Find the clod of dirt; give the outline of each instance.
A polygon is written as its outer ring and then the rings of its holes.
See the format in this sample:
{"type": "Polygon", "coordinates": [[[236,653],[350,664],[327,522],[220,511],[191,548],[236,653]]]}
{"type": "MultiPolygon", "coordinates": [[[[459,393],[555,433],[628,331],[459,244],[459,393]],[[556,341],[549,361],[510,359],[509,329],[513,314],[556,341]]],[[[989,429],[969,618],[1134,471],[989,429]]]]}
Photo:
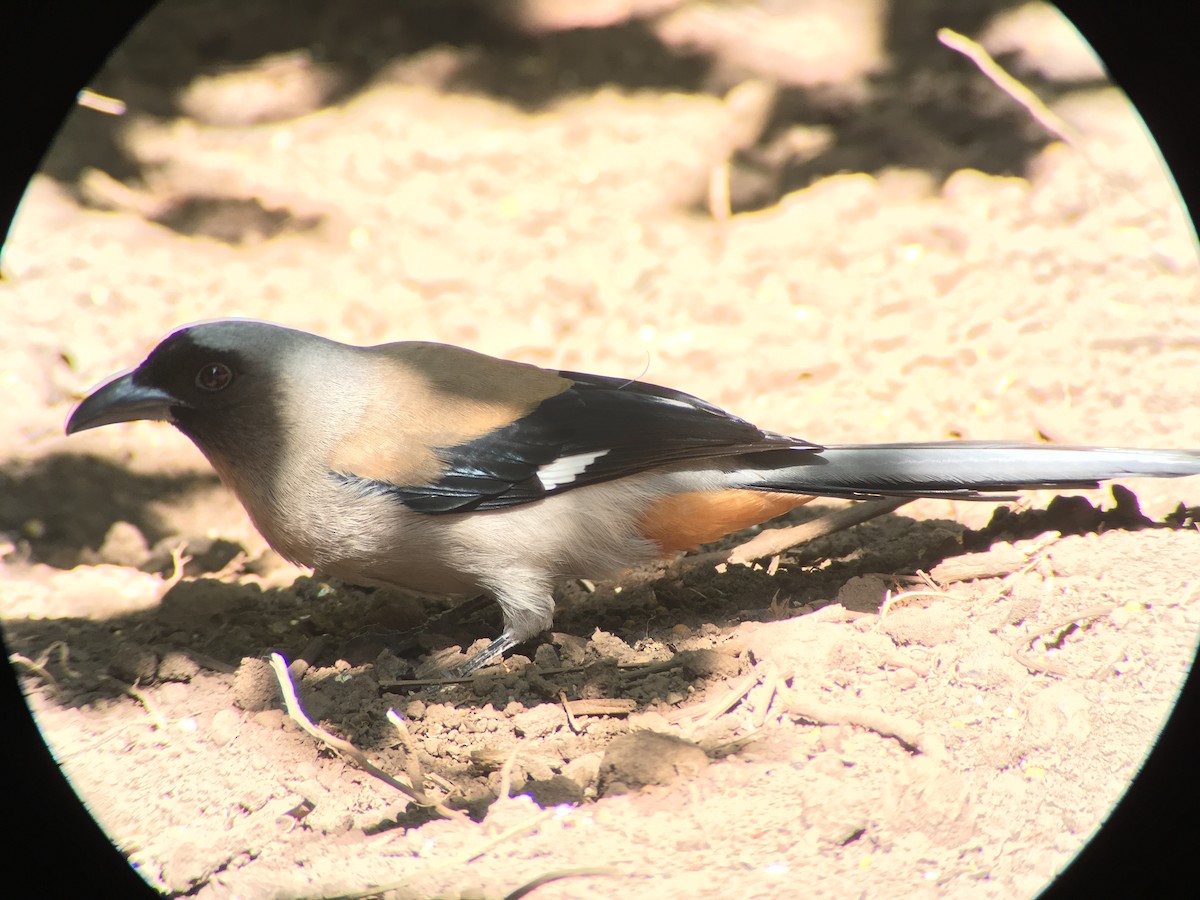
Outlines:
{"type": "Polygon", "coordinates": [[[587,659],[588,642],[575,635],[565,633],[555,632],[550,635],[554,646],[557,650],[563,665],[573,666],[582,665],[587,659]]]}
{"type": "Polygon", "coordinates": [[[1053,684],[1030,699],[1026,712],[1026,725],[1023,736],[1031,748],[1049,748],[1061,743],[1077,744],[1087,739],[1091,729],[1090,712],[1091,705],[1084,696],[1065,684],[1053,684]]]}
{"type": "Polygon", "coordinates": [[[154,681],[159,665],[159,657],[152,651],[136,644],[126,643],[120,647],[109,666],[109,674],[121,681],[132,684],[147,683],[154,681]]]}
{"type": "Polygon", "coordinates": [[[955,667],[956,676],[964,683],[987,689],[995,688],[1003,684],[1012,682],[1021,677],[1023,667],[1014,659],[1000,639],[991,634],[983,633],[964,641],[963,655],[955,667]]]}
{"type": "Polygon", "coordinates": [[[165,654],[159,663],[157,673],[158,679],[165,682],[189,682],[199,674],[200,667],[193,659],[186,654],[178,651],[170,651],[165,654]]]}
{"type": "MultiPolygon", "coordinates": [[[[910,761],[909,770],[898,784],[894,798],[896,818],[906,830],[920,832],[937,846],[952,846],[967,839],[974,831],[979,813],[971,798],[966,778],[959,772],[945,769],[941,763],[928,757],[921,757],[910,761]]],[[[890,806],[889,800],[885,800],[885,805],[890,806]]]]}
{"type": "MultiPolygon", "coordinates": [[[[143,533],[134,524],[124,521],[116,521],[109,529],[100,548],[96,553],[94,562],[139,568],[145,564],[151,555],[150,547],[143,533]]],[[[87,551],[84,551],[85,562],[93,562],[87,559],[87,551]]]]}
{"type": "Polygon", "coordinates": [[[1094,504],[1083,496],[1061,495],[1054,497],[1044,510],[1032,509],[1015,512],[1010,507],[1000,507],[995,510],[991,520],[983,529],[968,532],[963,536],[962,547],[969,551],[986,551],[997,539],[1014,540],[1038,537],[1056,531],[1063,535],[1077,535],[1098,532],[1107,529],[1138,530],[1152,526],[1154,522],[1142,512],[1137,497],[1129,489],[1119,485],[1113,485],[1110,489],[1115,502],[1114,506],[1106,509],[1094,504]]]}
{"type": "Polygon", "coordinates": [[[553,645],[549,644],[540,644],[536,649],[534,659],[534,663],[537,668],[543,671],[555,669],[562,667],[563,662],[553,645]]]}
{"type": "Polygon", "coordinates": [[[1064,496],[1060,495],[1052,499],[1048,505],[1046,515],[1050,530],[1056,530],[1064,534],[1082,534],[1095,531],[1101,521],[1102,510],[1081,496],[1064,496]]]}
{"type": "Polygon", "coordinates": [[[584,792],[575,781],[564,775],[555,775],[548,779],[527,781],[516,793],[521,794],[528,794],[540,808],[549,808],[565,804],[576,805],[584,801],[584,792]]]}
{"type": "Polygon", "coordinates": [[[926,608],[903,608],[894,610],[881,620],[879,629],[899,644],[916,644],[928,647],[933,647],[951,640],[961,633],[968,623],[967,613],[949,603],[936,603],[926,608]]]}
{"type": "MultiPolygon", "coordinates": [[[[244,553],[245,549],[240,543],[220,538],[198,540],[193,538],[187,545],[186,550],[190,560],[185,569],[185,573],[190,576],[219,572],[225,567],[240,553],[244,553]]],[[[154,551],[160,552],[157,544],[154,551]]]]}
{"type": "Polygon", "coordinates": [[[708,765],[709,759],[703,750],[695,744],[677,737],[649,731],[640,731],[617,738],[610,743],[601,762],[600,775],[601,792],[605,797],[625,793],[651,785],[666,785],[678,779],[694,777],[708,765]]]}
{"type": "Polygon", "coordinates": [[[638,653],[624,641],[615,635],[601,629],[596,628],[591,637],[592,650],[597,653],[603,658],[615,659],[618,663],[626,663],[638,661],[638,653]]]}
{"type": "Polygon", "coordinates": [[[683,650],[676,655],[676,659],[682,666],[685,674],[692,679],[715,677],[728,678],[740,674],[741,666],[735,658],[727,653],[712,649],[683,650]]]}
{"type": "Polygon", "coordinates": [[[599,752],[591,752],[576,758],[567,763],[563,770],[563,774],[573,780],[583,791],[597,783],[604,755],[599,752]]]}
{"type": "Polygon", "coordinates": [[[180,107],[198,122],[220,126],[250,125],[294,118],[317,110],[337,88],[340,80],[333,68],[316,63],[308,52],[298,51],[268,56],[250,65],[227,68],[213,73],[197,75],[179,97],[180,107]]]}
{"type": "Polygon", "coordinates": [[[850,578],[838,591],[836,601],[850,611],[873,613],[878,611],[886,595],[888,582],[879,575],[864,575],[850,578]]]}
{"type": "Polygon", "coordinates": [[[261,711],[269,709],[276,705],[280,699],[278,685],[271,667],[265,660],[247,657],[243,659],[235,674],[234,685],[234,702],[239,708],[249,711],[261,711]]]}

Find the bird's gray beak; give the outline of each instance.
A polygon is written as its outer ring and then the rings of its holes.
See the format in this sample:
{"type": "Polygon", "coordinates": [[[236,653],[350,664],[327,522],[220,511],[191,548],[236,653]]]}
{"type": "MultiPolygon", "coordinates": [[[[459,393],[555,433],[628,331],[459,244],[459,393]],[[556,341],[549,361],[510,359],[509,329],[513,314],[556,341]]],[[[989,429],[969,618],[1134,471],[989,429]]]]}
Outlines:
{"type": "Polygon", "coordinates": [[[70,435],[85,430],[115,423],[143,420],[173,421],[170,407],[182,405],[179,400],[161,389],[138,385],[133,382],[133,372],[118,377],[102,386],[83,400],[71,415],[66,425],[66,434],[70,435]]]}

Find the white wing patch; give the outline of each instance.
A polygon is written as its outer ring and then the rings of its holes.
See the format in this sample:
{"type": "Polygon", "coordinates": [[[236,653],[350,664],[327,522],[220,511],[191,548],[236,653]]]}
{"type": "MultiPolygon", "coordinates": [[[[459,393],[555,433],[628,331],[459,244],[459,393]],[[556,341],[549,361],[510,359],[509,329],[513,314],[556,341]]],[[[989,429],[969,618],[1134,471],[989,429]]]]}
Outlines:
{"type": "Polygon", "coordinates": [[[607,454],[608,450],[580,453],[558,458],[551,462],[539,467],[537,474],[545,489],[549,491],[573,481],[598,459],[607,454]]]}

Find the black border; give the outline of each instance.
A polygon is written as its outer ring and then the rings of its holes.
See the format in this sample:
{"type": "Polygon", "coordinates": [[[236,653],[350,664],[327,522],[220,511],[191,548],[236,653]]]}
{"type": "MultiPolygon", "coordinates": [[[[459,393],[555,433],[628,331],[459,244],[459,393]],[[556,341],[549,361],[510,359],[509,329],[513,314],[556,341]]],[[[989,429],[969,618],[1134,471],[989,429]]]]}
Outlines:
{"type": "MultiPolygon", "coordinates": [[[[1200,779],[1196,775],[1196,736],[1200,731],[1200,691],[1194,673],[1187,681],[1175,711],[1143,771],[1106,825],[1044,897],[1107,896],[1191,896],[1195,884],[1188,881],[1192,855],[1200,844],[1200,779]]],[[[4,162],[0,203],[5,235],[21,196],[76,94],[152,4],[114,0],[101,4],[50,1],[19,3],[6,12],[0,55],[4,86],[4,162]]],[[[49,755],[19,691],[11,669],[4,667],[0,697],[11,820],[3,846],[8,883],[41,884],[41,895],[88,896],[100,888],[110,896],[156,895],[131,869],[87,813],[49,755]]],[[[1069,0],[1058,4],[1094,48],[1144,118],[1173,173],[1194,222],[1200,198],[1200,142],[1196,130],[1195,98],[1200,95],[1200,61],[1190,5],[1172,0],[1122,4],[1069,0]]]]}

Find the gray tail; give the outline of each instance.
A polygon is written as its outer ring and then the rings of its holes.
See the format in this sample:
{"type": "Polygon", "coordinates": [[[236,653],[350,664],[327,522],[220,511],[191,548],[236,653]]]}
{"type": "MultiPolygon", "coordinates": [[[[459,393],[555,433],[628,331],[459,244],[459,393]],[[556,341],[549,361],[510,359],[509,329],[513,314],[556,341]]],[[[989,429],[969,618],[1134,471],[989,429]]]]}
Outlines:
{"type": "MultiPolygon", "coordinates": [[[[738,470],[747,488],[857,499],[888,497],[922,497],[989,500],[1002,499],[1019,490],[1097,488],[1102,481],[1131,477],[1178,477],[1200,474],[1200,450],[1150,450],[963,441],[950,442],[828,446],[822,451],[788,459],[781,456],[769,467],[738,470]]],[[[753,461],[766,461],[764,453],[753,461]]]]}

